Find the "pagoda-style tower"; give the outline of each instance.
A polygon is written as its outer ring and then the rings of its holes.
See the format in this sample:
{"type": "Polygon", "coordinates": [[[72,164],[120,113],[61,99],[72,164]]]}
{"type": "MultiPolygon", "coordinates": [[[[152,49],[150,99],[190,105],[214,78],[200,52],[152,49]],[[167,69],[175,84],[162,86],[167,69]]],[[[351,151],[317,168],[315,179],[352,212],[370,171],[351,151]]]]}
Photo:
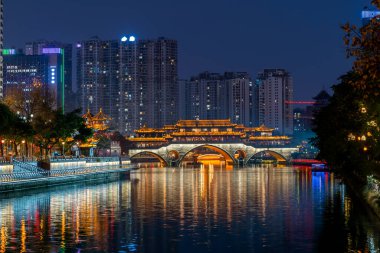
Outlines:
{"type": "Polygon", "coordinates": [[[82,116],[86,121],[86,126],[95,130],[96,131],[104,131],[108,129],[109,128],[109,124],[111,120],[111,118],[105,114],[103,112],[101,107],[100,110],[97,114],[93,116],[90,111],[91,110],[86,111],[88,112],[82,116]]]}

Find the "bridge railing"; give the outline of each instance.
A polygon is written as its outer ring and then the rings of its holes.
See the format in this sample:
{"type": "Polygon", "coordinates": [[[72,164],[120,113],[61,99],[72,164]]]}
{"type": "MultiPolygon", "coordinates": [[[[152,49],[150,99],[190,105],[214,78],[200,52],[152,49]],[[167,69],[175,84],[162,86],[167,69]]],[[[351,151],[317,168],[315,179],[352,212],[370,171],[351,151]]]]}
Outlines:
{"type": "MultiPolygon", "coordinates": [[[[95,166],[93,167],[84,167],[68,169],[64,169],[48,171],[43,170],[43,172],[39,171],[19,172],[13,173],[0,174],[0,182],[15,182],[25,180],[38,179],[50,177],[50,178],[55,177],[80,175],[81,174],[86,174],[105,171],[112,169],[119,169],[119,166],[95,166]]],[[[132,168],[132,166],[127,166],[126,168],[132,168]]]]}

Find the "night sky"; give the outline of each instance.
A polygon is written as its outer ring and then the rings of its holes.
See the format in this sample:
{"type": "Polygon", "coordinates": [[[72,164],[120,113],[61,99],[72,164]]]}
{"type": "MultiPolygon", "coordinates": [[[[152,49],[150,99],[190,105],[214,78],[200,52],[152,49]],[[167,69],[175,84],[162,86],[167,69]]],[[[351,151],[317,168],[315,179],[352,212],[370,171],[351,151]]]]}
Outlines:
{"type": "Polygon", "coordinates": [[[155,38],[161,36],[177,39],[179,44],[179,75],[183,80],[204,70],[213,72],[234,71],[247,71],[254,77],[262,68],[285,68],[293,74],[295,87],[295,98],[308,100],[319,92],[323,87],[328,88],[334,83],[338,77],[350,69],[351,63],[345,56],[345,48],[342,41],[343,33],[339,26],[347,21],[360,25],[360,13],[364,6],[369,6],[369,0],[319,0],[315,1],[295,0],[147,0],[4,0],[5,32],[5,47],[23,47],[25,42],[39,39],[56,40],[66,42],[76,42],[97,35],[102,39],[117,39],[126,34],[132,34],[139,38],[155,38]]]}

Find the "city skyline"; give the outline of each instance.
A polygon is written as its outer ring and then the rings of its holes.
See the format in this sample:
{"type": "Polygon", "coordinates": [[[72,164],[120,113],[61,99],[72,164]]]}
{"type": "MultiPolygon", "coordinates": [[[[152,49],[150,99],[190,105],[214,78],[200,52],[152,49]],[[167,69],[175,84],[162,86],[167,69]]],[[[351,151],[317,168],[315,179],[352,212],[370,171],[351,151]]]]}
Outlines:
{"type": "Polygon", "coordinates": [[[213,11],[213,2],[192,1],[192,3],[175,3],[171,1],[132,3],[114,0],[106,4],[101,1],[85,1],[78,3],[74,1],[67,1],[56,11],[57,5],[61,1],[36,1],[32,3],[16,1],[5,1],[5,47],[21,47],[26,42],[40,39],[55,40],[72,43],[98,35],[102,40],[119,39],[124,33],[133,34],[139,39],[146,39],[164,36],[179,40],[179,77],[187,79],[193,75],[205,71],[215,72],[234,71],[247,71],[252,77],[263,68],[285,68],[293,74],[294,80],[295,99],[309,100],[324,87],[329,88],[343,74],[350,69],[351,62],[345,58],[345,49],[342,39],[343,34],[339,26],[347,21],[360,24],[360,12],[369,2],[363,0],[352,3],[341,1],[330,2],[324,1],[307,8],[301,1],[290,3],[250,3],[246,1],[218,1],[218,12],[213,11]],[[155,8],[144,9],[146,3],[155,8]],[[37,11],[45,14],[40,16],[33,15],[37,11]],[[121,8],[111,8],[115,4],[121,8]],[[263,26],[261,21],[265,21],[267,25],[263,26]],[[55,22],[45,22],[50,19],[55,22]],[[19,8],[21,3],[24,8],[19,8]]]}

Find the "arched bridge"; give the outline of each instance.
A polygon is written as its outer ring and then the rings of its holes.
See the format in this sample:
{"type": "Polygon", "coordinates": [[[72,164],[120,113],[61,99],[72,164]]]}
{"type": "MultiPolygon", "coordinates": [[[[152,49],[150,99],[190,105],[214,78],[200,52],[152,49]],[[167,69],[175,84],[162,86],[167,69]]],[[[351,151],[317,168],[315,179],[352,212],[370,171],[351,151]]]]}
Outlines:
{"type": "Polygon", "coordinates": [[[221,144],[211,143],[213,144],[173,144],[155,149],[146,149],[138,148],[129,150],[130,159],[141,154],[149,154],[159,159],[164,166],[179,166],[186,155],[195,150],[203,147],[210,149],[218,153],[224,157],[227,163],[232,164],[245,164],[256,155],[263,152],[269,153],[271,155],[279,162],[287,162],[290,158],[292,153],[300,151],[298,148],[279,147],[269,148],[258,148],[241,143],[221,144]],[[235,158],[237,153],[239,158],[235,158]]]}

